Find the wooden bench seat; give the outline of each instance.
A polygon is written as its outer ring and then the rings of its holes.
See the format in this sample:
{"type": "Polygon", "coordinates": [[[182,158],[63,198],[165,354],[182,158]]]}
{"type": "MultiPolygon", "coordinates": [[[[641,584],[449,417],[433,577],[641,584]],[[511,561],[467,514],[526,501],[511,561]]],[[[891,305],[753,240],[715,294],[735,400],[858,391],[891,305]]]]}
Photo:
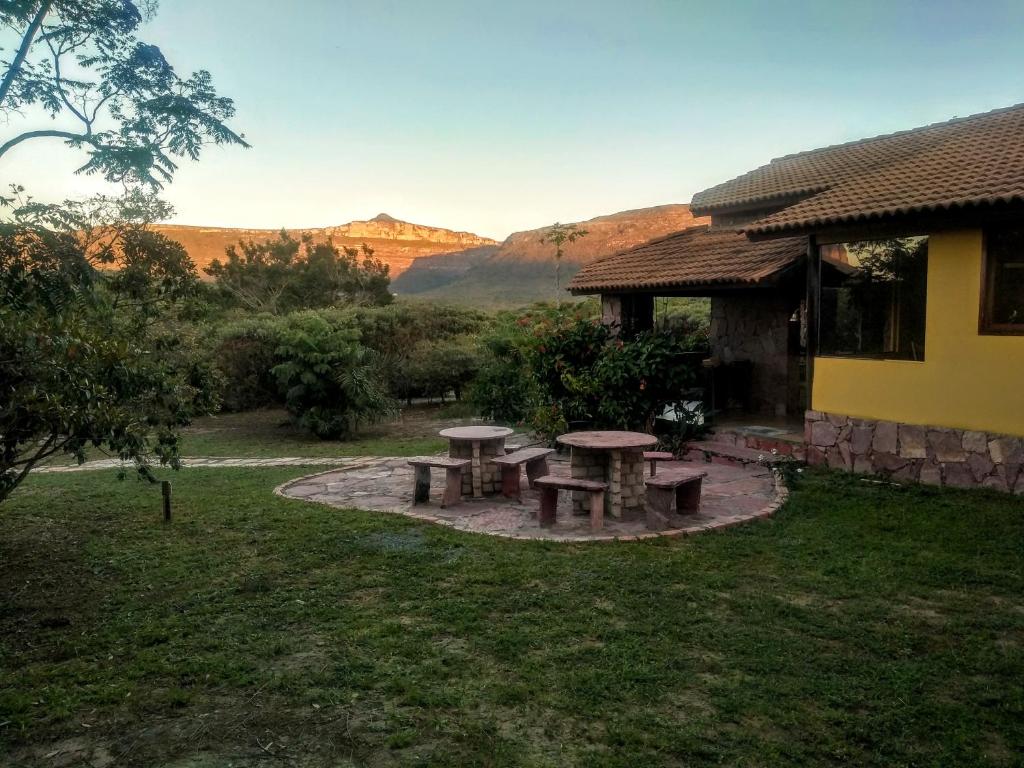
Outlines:
{"type": "Polygon", "coordinates": [[[657,463],[660,461],[671,461],[675,459],[674,455],[670,452],[658,451],[643,451],[643,459],[649,462],[650,466],[650,476],[655,477],[657,470],[657,463]]]}
{"type": "Polygon", "coordinates": [[[529,487],[533,489],[536,478],[547,475],[549,471],[547,458],[555,449],[536,447],[521,449],[501,456],[492,457],[491,462],[500,465],[502,482],[502,493],[507,497],[521,501],[521,465],[526,464],[526,473],[529,487]]]}
{"type": "Polygon", "coordinates": [[[440,506],[446,508],[458,503],[461,498],[462,473],[471,466],[471,460],[446,457],[416,457],[408,460],[408,464],[415,468],[414,504],[425,503],[429,501],[429,497],[431,481],[431,468],[442,468],[446,470],[446,483],[440,506]]]}
{"type": "Polygon", "coordinates": [[[556,518],[557,503],[559,490],[582,491],[590,494],[590,522],[592,531],[599,531],[603,528],[604,510],[604,495],[608,487],[607,483],[582,479],[548,475],[534,479],[534,486],[541,490],[539,522],[541,526],[548,527],[554,525],[556,518]]]}
{"type": "Polygon", "coordinates": [[[677,469],[649,478],[645,481],[646,487],[646,503],[647,527],[652,530],[664,530],[670,527],[684,527],[687,523],[681,515],[695,513],[699,510],[702,482],[707,472],[685,469],[677,469]]]}

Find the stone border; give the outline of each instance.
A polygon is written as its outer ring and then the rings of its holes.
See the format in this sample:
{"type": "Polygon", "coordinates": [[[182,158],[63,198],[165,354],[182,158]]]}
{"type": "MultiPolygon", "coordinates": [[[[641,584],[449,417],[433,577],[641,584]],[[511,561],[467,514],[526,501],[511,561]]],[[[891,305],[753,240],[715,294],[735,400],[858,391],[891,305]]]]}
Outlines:
{"type": "Polygon", "coordinates": [[[995,433],[856,418],[839,414],[808,410],[805,414],[805,436],[808,463],[861,474],[879,475],[897,481],[964,488],[988,488],[1024,495],[1024,438],[995,433]]]}
{"type": "MultiPolygon", "coordinates": [[[[685,529],[670,529],[663,531],[621,536],[597,536],[585,539],[547,539],[531,536],[495,532],[469,531],[457,528],[452,521],[413,508],[382,510],[362,510],[354,506],[350,509],[371,513],[379,512],[397,515],[450,528],[469,535],[484,535],[514,540],[563,544],[582,544],[616,542],[629,542],[669,537],[689,536],[708,531],[721,530],[772,516],[788,499],[789,493],[778,472],[773,470],[774,499],[761,509],[738,520],[722,520],[685,529]]],[[[272,490],[274,495],[294,501],[303,501],[331,506],[321,501],[300,499],[286,494],[288,488],[325,475],[334,474],[339,468],[295,478],[279,485],[272,490]]]]}

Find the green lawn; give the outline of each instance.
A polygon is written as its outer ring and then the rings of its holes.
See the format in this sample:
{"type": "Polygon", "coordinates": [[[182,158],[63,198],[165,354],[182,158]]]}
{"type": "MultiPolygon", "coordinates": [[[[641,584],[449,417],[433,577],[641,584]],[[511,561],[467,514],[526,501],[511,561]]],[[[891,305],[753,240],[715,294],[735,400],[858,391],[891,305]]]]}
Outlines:
{"type": "Polygon", "coordinates": [[[194,424],[183,431],[182,454],[188,456],[267,457],[323,457],[365,455],[391,455],[395,456],[428,454],[443,450],[448,443],[436,433],[444,424],[438,421],[439,407],[415,407],[404,410],[400,419],[393,422],[364,428],[354,439],[346,441],[321,440],[314,435],[291,424],[284,410],[270,410],[221,414],[196,420],[194,424]]]}
{"type": "Polygon", "coordinates": [[[290,469],[190,469],[174,476],[176,520],[160,524],[158,488],[106,472],[32,477],[0,511],[0,765],[68,765],[207,766],[327,765],[632,766],[726,765],[935,766],[1020,765],[1024,747],[1024,504],[1020,499],[977,493],[897,488],[813,473],[774,519],[683,540],[569,546],[472,536],[398,517],[337,510],[271,496],[273,486],[303,471],[290,469]]]}

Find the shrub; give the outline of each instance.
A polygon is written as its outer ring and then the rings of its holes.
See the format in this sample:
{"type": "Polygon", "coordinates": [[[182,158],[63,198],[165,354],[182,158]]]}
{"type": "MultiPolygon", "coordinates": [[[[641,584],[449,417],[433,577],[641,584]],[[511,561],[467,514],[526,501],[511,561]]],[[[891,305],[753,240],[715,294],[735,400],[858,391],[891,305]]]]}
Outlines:
{"type": "Polygon", "coordinates": [[[363,425],[381,420],[395,412],[395,405],[387,391],[378,354],[361,343],[360,334],[345,313],[332,310],[310,310],[279,317],[262,314],[228,326],[221,333],[215,356],[226,378],[225,397],[241,408],[277,403],[283,404],[297,423],[320,437],[334,439],[346,437],[363,425]]]}
{"type": "Polygon", "coordinates": [[[648,332],[628,341],[611,338],[606,326],[571,309],[528,313],[511,323],[502,324],[483,340],[489,352],[472,392],[485,415],[501,420],[524,421],[543,435],[551,436],[579,427],[652,430],[655,417],[667,403],[675,402],[694,381],[700,356],[692,352],[705,344],[704,338],[686,328],[648,332]]]}

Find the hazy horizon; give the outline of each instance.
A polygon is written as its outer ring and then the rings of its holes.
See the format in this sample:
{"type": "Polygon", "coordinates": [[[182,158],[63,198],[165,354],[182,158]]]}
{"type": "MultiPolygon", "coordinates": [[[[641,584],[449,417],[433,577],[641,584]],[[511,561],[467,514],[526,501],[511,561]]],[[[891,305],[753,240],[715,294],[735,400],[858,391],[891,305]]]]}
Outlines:
{"type": "MultiPolygon", "coordinates": [[[[260,229],[325,227],[386,213],[399,219],[503,240],[511,232],[655,205],[687,203],[695,192],[792,152],[888,133],[1022,102],[1024,4],[1011,2],[867,2],[854,5],[796,3],[778,6],[739,1],[727,7],[675,2],[567,2],[485,6],[469,2],[380,2],[369,4],[308,0],[286,14],[276,2],[166,0],[140,37],[161,47],[180,73],[209,69],[219,92],[234,99],[239,114],[229,123],[253,144],[252,150],[209,147],[198,164],[184,162],[164,196],[178,212],[169,224],[260,229]]],[[[53,141],[35,140],[9,154],[4,182],[19,181],[38,199],[51,200],[111,189],[95,178],[70,175],[84,156],[53,141]]],[[[7,126],[27,129],[49,121],[30,115],[7,126]]]]}

